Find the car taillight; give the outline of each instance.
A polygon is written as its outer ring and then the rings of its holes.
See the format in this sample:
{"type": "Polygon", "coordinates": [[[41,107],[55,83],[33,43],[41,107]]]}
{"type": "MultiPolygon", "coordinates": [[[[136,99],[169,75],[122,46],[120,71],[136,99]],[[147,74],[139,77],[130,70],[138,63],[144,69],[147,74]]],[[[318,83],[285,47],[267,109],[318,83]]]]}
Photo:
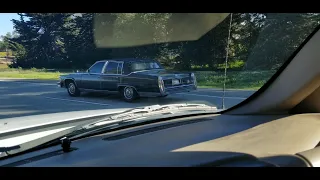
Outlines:
{"type": "Polygon", "coordinates": [[[158,85],[161,92],[164,92],[164,83],[162,77],[158,77],[158,85]]]}

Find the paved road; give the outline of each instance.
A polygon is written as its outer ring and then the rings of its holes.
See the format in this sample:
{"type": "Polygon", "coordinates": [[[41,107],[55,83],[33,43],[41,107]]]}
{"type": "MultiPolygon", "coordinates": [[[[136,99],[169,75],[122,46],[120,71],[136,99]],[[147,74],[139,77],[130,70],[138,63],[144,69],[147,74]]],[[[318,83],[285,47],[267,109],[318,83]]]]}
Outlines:
{"type": "MultiPolygon", "coordinates": [[[[203,103],[221,108],[222,97],[223,93],[221,90],[207,89],[200,89],[196,91],[188,93],[182,93],[168,96],[164,98],[142,98],[133,103],[124,102],[118,95],[112,94],[98,94],[86,93],[79,97],[71,97],[67,94],[66,89],[59,88],[54,82],[45,82],[41,83],[37,82],[25,82],[14,80],[0,80],[0,119],[7,118],[31,115],[64,112],[87,110],[106,109],[123,108],[140,107],[157,104],[162,105],[166,104],[188,102],[199,103],[203,103]]],[[[253,91],[231,90],[226,92],[225,104],[227,108],[239,103],[255,92],[253,91]]]]}

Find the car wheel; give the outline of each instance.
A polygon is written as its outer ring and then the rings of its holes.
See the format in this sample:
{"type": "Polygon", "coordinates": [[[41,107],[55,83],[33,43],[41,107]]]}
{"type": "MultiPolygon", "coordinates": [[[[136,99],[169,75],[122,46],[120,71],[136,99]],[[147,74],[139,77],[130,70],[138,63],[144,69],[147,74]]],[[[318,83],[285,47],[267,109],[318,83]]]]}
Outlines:
{"type": "Polygon", "coordinates": [[[123,97],[125,101],[130,102],[131,102],[135,99],[136,99],[138,95],[137,94],[137,93],[133,87],[132,87],[127,86],[123,88],[121,94],[122,92],[122,97],[123,97]]]}
{"type": "Polygon", "coordinates": [[[73,81],[71,81],[67,83],[67,90],[69,95],[73,97],[75,97],[80,96],[80,92],[79,89],[78,89],[73,81]]]}

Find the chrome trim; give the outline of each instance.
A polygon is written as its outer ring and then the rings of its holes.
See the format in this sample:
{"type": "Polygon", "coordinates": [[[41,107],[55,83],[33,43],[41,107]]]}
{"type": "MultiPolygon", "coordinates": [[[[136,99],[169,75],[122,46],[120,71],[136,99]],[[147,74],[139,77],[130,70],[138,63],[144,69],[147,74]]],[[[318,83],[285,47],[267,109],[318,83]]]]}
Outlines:
{"type": "Polygon", "coordinates": [[[190,85],[182,85],[171,87],[165,87],[165,89],[171,89],[185,87],[193,87],[191,86],[197,87],[193,84],[188,84],[190,85]]]}
{"type": "Polygon", "coordinates": [[[194,85],[197,86],[197,82],[196,75],[193,73],[191,73],[190,76],[192,78],[193,82],[194,85]]]}
{"type": "Polygon", "coordinates": [[[165,92],[165,87],[163,79],[161,76],[158,76],[158,83],[157,81],[159,89],[160,93],[160,94],[164,94],[165,92]]]}
{"type": "Polygon", "coordinates": [[[134,88],[127,86],[124,88],[123,95],[126,99],[132,99],[134,96],[134,90],[135,92],[134,88]]]}
{"type": "Polygon", "coordinates": [[[61,81],[56,83],[58,87],[63,88],[63,83],[61,81]]]}
{"type": "Polygon", "coordinates": [[[88,73],[88,75],[101,75],[101,73],[88,73]]]}
{"type": "MultiPolygon", "coordinates": [[[[147,71],[151,71],[149,70],[142,70],[138,71],[131,72],[128,74],[123,76],[128,76],[134,73],[142,72],[147,71]]],[[[150,69],[153,70],[166,70],[164,68],[160,68],[158,69],[150,69]]]]}
{"type": "Polygon", "coordinates": [[[115,93],[119,91],[115,91],[103,90],[89,89],[81,88],[77,88],[81,91],[90,92],[100,92],[107,93],[105,92],[110,93],[108,92],[115,93]]]}
{"type": "Polygon", "coordinates": [[[108,61],[106,61],[102,69],[101,74],[104,74],[105,69],[108,63],[108,61]]]}
{"type": "Polygon", "coordinates": [[[124,64],[124,62],[120,62],[120,63],[118,63],[117,72],[119,75],[122,75],[123,74],[123,64],[124,64]],[[120,68],[120,74],[119,74],[119,68],[120,68]],[[120,64],[122,64],[120,65],[120,64]],[[120,67],[120,66],[122,66],[120,67]]]}
{"type": "Polygon", "coordinates": [[[176,92],[172,92],[164,91],[163,93],[159,92],[139,92],[139,95],[145,97],[159,97],[171,94],[174,94],[184,92],[188,92],[193,91],[197,89],[197,87],[192,84],[191,85],[187,85],[179,86],[172,88],[166,89],[171,90],[177,88],[181,88],[183,89],[181,89],[176,92]],[[185,88],[184,90],[183,88],[184,86],[185,88]]]}
{"type": "Polygon", "coordinates": [[[70,94],[75,94],[76,90],[76,89],[75,85],[71,83],[72,84],[68,87],[67,88],[70,94]]]}
{"type": "Polygon", "coordinates": [[[163,93],[168,94],[174,94],[182,92],[188,92],[197,90],[197,88],[194,84],[190,84],[188,85],[182,85],[173,87],[165,88],[165,92],[163,93]]]}
{"type": "Polygon", "coordinates": [[[131,79],[135,78],[133,79],[147,80],[152,80],[156,81],[158,80],[154,78],[150,78],[138,77],[128,77],[125,75],[120,75],[122,76],[118,76],[120,77],[133,78],[131,79]]]}
{"type": "Polygon", "coordinates": [[[138,95],[139,94],[140,95],[136,88],[134,86],[128,85],[119,85],[118,84],[117,89],[120,87],[127,87],[125,86],[130,87],[134,88],[138,95]]]}

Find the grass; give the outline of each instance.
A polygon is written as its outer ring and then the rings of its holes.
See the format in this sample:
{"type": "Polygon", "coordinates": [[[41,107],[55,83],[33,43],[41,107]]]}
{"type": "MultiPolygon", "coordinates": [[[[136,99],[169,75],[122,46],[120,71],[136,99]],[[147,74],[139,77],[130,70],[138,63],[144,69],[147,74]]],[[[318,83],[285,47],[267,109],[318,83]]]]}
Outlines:
{"type": "Polygon", "coordinates": [[[1,70],[7,69],[8,69],[8,68],[7,64],[4,64],[0,63],[0,70],[3,69],[1,70]]]}
{"type": "MultiPolygon", "coordinates": [[[[226,88],[229,89],[237,89],[256,90],[260,88],[275,72],[273,71],[227,71],[226,88]]],[[[34,69],[36,68],[25,70],[21,69],[14,69],[8,68],[6,64],[0,64],[0,78],[23,78],[30,79],[53,80],[58,80],[60,75],[67,73],[55,72],[48,72],[44,69],[34,69]]],[[[196,74],[198,86],[202,88],[217,88],[221,89],[223,87],[224,77],[224,72],[199,71],[197,71],[196,74]]]]}
{"type": "Polygon", "coordinates": [[[58,80],[60,75],[64,73],[56,72],[47,72],[44,70],[38,69],[34,69],[24,70],[20,68],[21,69],[15,69],[7,68],[9,67],[5,64],[0,64],[0,78],[21,78],[32,79],[51,80],[58,80]]]}
{"type": "MultiPolygon", "coordinates": [[[[263,86],[271,77],[275,72],[276,71],[230,71],[228,72],[227,73],[226,84],[226,88],[229,89],[241,89],[256,90],[263,86]]],[[[196,72],[196,75],[199,87],[207,88],[221,88],[223,87],[224,79],[224,72],[217,72],[204,71],[200,72],[196,72]]]]}
{"type": "MultiPolygon", "coordinates": [[[[7,55],[7,53],[5,52],[0,52],[0,57],[6,57],[7,55]]],[[[12,51],[9,51],[9,56],[12,56],[12,51]]]]}

